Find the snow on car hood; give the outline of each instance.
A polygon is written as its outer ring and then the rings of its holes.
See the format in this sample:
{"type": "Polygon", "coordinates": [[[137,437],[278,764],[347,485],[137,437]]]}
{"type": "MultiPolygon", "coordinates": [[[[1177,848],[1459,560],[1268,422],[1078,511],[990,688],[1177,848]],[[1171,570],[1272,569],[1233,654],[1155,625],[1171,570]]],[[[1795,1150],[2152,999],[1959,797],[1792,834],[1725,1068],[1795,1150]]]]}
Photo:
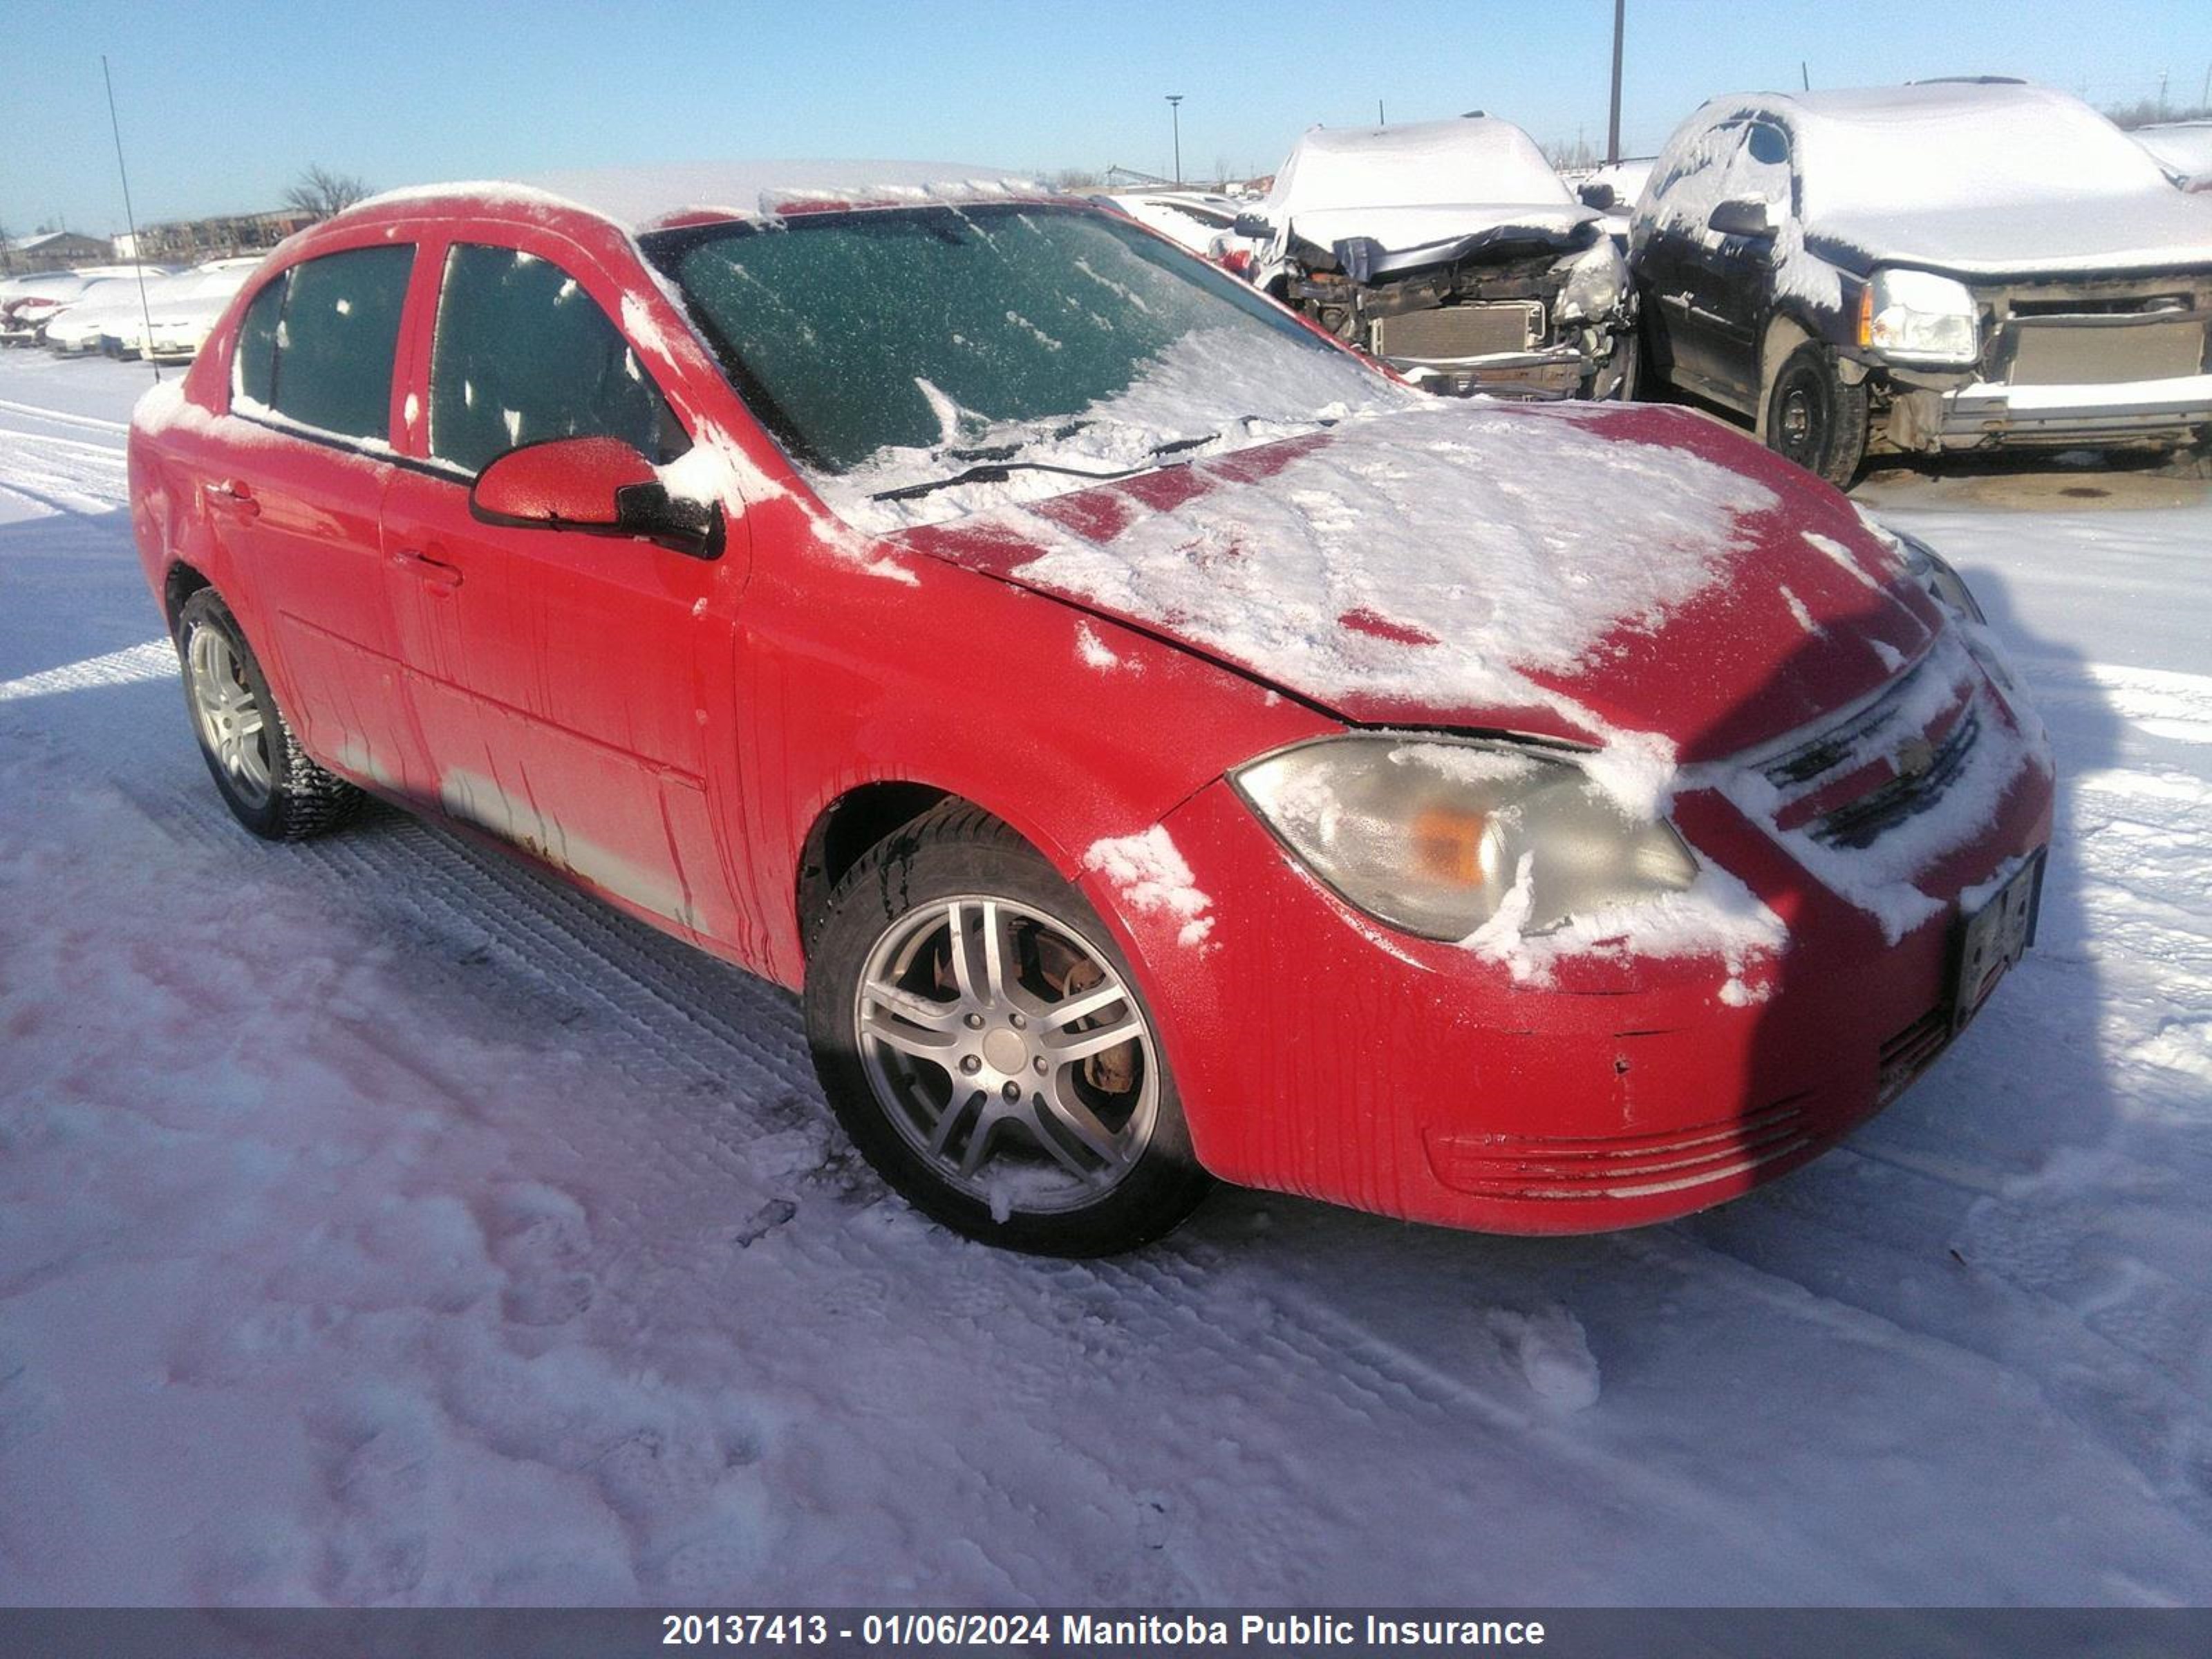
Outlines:
{"type": "Polygon", "coordinates": [[[1966,276],[2093,271],[2101,274],[2212,265],[2212,206],[2162,183],[2152,189],[2130,193],[2054,199],[2033,204],[1996,204],[1897,212],[1852,209],[1814,218],[1808,225],[1807,240],[1814,249],[1863,273],[1879,263],[1922,266],[1966,276]]]}
{"type": "Polygon", "coordinates": [[[1360,724],[1516,731],[1598,744],[1663,793],[1674,763],[1720,757],[1795,730],[1879,686],[1926,649],[1942,623],[1896,555],[1838,494],[1735,433],[1693,413],[1644,406],[1499,405],[1439,401],[1032,503],[996,503],[977,515],[911,529],[896,539],[907,549],[992,574],[1165,637],[1360,724]]]}
{"type": "Polygon", "coordinates": [[[1572,243],[1577,228],[1602,216],[1592,208],[1548,204],[1500,203],[1402,207],[1343,208],[1292,215],[1285,228],[1303,240],[1333,249],[1360,239],[1374,242],[1382,256],[1371,261],[1369,269],[1378,271],[1455,258],[1480,242],[1530,240],[1564,247],[1572,243]]]}
{"type": "Polygon", "coordinates": [[[1260,211],[1273,228],[1278,254],[1291,235],[1328,248],[1364,239],[1382,251],[1369,264],[1370,272],[1455,257],[1455,245],[1515,229],[1565,242],[1580,225],[1599,216],[1575,201],[1532,140],[1516,125],[1492,118],[1470,118],[1366,129],[1312,129],[1300,137],[1260,211]]]}

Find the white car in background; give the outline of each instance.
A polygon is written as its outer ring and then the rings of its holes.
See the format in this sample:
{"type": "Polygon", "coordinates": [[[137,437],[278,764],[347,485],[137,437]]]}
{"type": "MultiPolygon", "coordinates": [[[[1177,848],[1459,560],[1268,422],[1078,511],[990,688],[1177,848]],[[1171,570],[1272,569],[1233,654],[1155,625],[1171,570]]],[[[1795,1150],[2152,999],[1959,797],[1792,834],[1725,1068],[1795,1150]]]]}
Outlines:
{"type": "Polygon", "coordinates": [[[2153,156],[2181,189],[2192,193],[2212,191],[2212,119],[2197,119],[2154,125],[2133,130],[2129,136],[2153,156]]]}
{"type": "Polygon", "coordinates": [[[89,278],[88,273],[71,270],[32,273],[0,282],[0,341],[10,345],[36,343],[43,326],[82,292],[89,278]]]}
{"type": "Polygon", "coordinates": [[[1231,228],[1238,213],[1248,205],[1231,197],[1207,192],[1163,190],[1148,191],[1106,193],[1092,196],[1092,201],[1119,210],[1202,257],[1213,258],[1213,242],[1231,228]]]}
{"type": "Polygon", "coordinates": [[[173,277],[167,270],[149,268],[143,273],[143,299],[142,303],[142,276],[135,271],[97,277],[87,282],[76,296],[50,316],[45,329],[44,342],[50,349],[64,356],[99,353],[103,333],[118,331],[127,318],[139,315],[144,304],[159,296],[173,277]]]}
{"type": "Polygon", "coordinates": [[[210,260],[166,281],[158,291],[149,288],[146,310],[130,309],[103,332],[101,348],[112,355],[143,357],[157,362],[188,361],[196,356],[231,299],[264,262],[264,256],[258,254],[210,260]]]}

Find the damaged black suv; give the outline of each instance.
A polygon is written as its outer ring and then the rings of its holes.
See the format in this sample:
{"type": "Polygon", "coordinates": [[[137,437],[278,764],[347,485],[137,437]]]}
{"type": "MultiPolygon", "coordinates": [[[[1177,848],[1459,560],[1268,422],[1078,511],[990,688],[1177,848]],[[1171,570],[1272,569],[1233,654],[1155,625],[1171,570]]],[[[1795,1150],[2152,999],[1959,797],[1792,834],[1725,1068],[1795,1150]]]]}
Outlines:
{"type": "Polygon", "coordinates": [[[1262,205],[1237,221],[1236,232],[1259,243],[1247,271],[1251,280],[1338,337],[1379,357],[1429,391],[1537,398],[1627,397],[1635,362],[1631,295],[1621,256],[1596,210],[1577,201],[1527,135],[1510,123],[1476,114],[1454,120],[1355,129],[1312,129],[1299,139],[1262,205]]]}
{"type": "Polygon", "coordinates": [[[1931,453],[2021,444],[2174,448],[2212,433],[2212,213],[2172,185],[2153,159],[2104,118],[2067,94],[2014,82],[1966,80],[1864,90],[1726,97],[1708,102],[1678,129],[1658,159],[1632,222],[1629,252],[1653,377],[1749,418],[1771,448],[1842,486],[1869,453],[1931,453]]]}

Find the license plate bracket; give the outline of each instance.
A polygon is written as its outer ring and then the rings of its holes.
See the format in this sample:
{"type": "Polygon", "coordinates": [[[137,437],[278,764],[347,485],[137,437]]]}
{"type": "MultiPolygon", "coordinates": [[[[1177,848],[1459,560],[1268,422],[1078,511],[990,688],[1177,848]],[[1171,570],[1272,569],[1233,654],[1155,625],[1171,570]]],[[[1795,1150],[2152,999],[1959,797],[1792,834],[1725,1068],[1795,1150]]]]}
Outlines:
{"type": "Polygon", "coordinates": [[[2045,856],[2039,850],[1977,909],[1960,917],[1954,954],[1952,1031],[1963,1030],[1980,1010],[1998,982],[2034,939],[2045,856]]]}

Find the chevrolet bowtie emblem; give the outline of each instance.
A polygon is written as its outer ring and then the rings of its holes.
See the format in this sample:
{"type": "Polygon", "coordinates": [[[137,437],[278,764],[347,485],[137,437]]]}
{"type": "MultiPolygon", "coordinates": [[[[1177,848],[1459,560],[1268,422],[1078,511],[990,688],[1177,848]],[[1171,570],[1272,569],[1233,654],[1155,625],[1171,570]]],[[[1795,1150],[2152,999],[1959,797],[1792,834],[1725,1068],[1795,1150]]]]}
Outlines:
{"type": "Polygon", "coordinates": [[[1935,747],[1923,738],[1914,738],[1902,744],[1893,758],[1899,777],[1916,780],[1926,775],[1933,767],[1935,757],[1935,747]]]}

